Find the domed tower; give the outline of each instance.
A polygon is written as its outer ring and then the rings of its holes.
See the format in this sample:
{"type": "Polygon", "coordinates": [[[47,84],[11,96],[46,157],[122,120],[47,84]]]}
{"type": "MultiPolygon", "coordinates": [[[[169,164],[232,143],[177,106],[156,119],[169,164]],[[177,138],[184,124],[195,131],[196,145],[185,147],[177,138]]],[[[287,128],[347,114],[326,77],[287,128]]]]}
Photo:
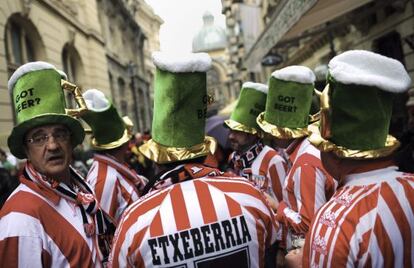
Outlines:
{"type": "Polygon", "coordinates": [[[209,54],[213,61],[213,66],[210,71],[207,72],[207,85],[209,94],[214,96],[215,102],[209,109],[209,113],[214,114],[219,109],[226,105],[230,100],[234,98],[234,93],[230,91],[227,80],[228,80],[227,71],[228,69],[226,65],[226,55],[227,39],[225,30],[221,27],[214,24],[214,16],[208,11],[203,14],[203,26],[193,38],[192,47],[192,52],[205,52],[209,54]]]}
{"type": "Polygon", "coordinates": [[[193,52],[207,52],[217,50],[221,50],[226,48],[227,41],[226,40],[226,34],[223,28],[214,24],[214,16],[208,11],[203,14],[203,26],[199,32],[194,36],[192,44],[192,48],[193,52]]]}

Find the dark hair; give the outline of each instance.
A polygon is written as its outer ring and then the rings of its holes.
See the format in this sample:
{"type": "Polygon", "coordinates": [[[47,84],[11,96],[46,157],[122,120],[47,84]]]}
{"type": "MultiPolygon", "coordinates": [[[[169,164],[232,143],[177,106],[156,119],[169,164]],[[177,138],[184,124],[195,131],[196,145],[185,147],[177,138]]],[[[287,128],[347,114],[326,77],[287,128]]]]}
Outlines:
{"type": "Polygon", "coordinates": [[[149,191],[154,185],[159,177],[165,172],[174,168],[179,165],[190,163],[196,163],[201,164],[205,162],[206,156],[203,156],[192,159],[184,160],[180,161],[163,164],[155,164],[160,167],[160,171],[153,177],[152,178],[148,178],[149,180],[147,184],[146,184],[142,193],[142,195],[144,195],[149,192],[149,191]]]}

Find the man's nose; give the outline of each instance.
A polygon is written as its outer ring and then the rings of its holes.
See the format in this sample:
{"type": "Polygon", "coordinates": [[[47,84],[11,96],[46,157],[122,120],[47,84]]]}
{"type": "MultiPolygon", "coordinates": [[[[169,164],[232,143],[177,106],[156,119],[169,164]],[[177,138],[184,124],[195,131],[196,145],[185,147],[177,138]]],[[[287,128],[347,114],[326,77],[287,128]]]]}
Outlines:
{"type": "Polygon", "coordinates": [[[47,149],[52,150],[54,150],[59,147],[59,144],[55,138],[51,135],[46,142],[47,149]]]}

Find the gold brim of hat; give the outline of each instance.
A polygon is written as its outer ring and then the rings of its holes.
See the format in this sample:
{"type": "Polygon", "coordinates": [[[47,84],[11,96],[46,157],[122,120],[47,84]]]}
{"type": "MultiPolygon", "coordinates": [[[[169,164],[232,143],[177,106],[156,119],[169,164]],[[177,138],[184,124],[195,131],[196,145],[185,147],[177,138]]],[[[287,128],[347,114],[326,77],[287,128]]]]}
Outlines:
{"type": "Polygon", "coordinates": [[[180,161],[197,158],[198,157],[204,156],[210,153],[214,155],[217,145],[217,141],[213,137],[205,136],[204,142],[190,147],[184,147],[180,148],[174,147],[168,147],[160,144],[151,139],[142,145],[138,148],[141,153],[146,157],[159,164],[162,164],[180,161]]]}
{"type": "Polygon", "coordinates": [[[330,141],[323,138],[318,128],[312,128],[312,134],[308,138],[311,144],[312,144],[322,152],[332,152],[340,158],[361,159],[372,159],[385,157],[390,155],[398,149],[400,142],[394,137],[388,134],[384,147],[376,149],[368,150],[359,150],[349,149],[345,147],[337,145],[330,141]]]}
{"type": "Polygon", "coordinates": [[[264,119],[264,116],[265,112],[261,112],[257,118],[257,122],[263,131],[277,138],[282,139],[292,139],[304,137],[310,135],[311,132],[308,129],[308,127],[304,128],[295,128],[279,127],[268,122],[264,119]]]}
{"type": "Polygon", "coordinates": [[[249,127],[238,122],[234,120],[230,119],[226,120],[224,122],[229,128],[233,130],[238,131],[244,132],[252,134],[257,134],[258,132],[258,130],[254,128],[250,127],[249,127]]]}
{"type": "Polygon", "coordinates": [[[106,150],[113,149],[119,147],[124,144],[130,140],[132,136],[129,130],[127,129],[125,129],[122,137],[119,139],[115,141],[105,144],[99,144],[95,138],[96,137],[92,137],[91,142],[91,147],[95,150],[106,150]]]}

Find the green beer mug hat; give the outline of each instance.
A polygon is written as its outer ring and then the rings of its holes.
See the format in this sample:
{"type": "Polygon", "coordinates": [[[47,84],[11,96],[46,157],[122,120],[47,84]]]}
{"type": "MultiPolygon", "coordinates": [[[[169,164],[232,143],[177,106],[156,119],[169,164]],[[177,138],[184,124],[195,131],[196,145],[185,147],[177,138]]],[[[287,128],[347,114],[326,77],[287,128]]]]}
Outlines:
{"type": "Polygon", "coordinates": [[[153,55],[153,59],[156,69],[154,88],[154,115],[152,125],[152,139],[139,147],[139,150],[148,158],[158,163],[167,163],[196,158],[210,153],[214,153],[216,146],[216,142],[213,138],[206,136],[204,132],[208,98],[206,86],[206,72],[211,66],[211,59],[209,55],[205,53],[191,53],[187,55],[172,55],[156,51],[153,55]]]}
{"type": "Polygon", "coordinates": [[[398,140],[388,134],[392,111],[393,93],[402,93],[410,88],[411,80],[402,64],[398,61],[372,52],[360,50],[351,50],[343,53],[333,58],[329,63],[329,69],[327,81],[327,86],[321,96],[321,113],[320,132],[318,129],[311,135],[310,140],[316,147],[325,152],[334,152],[338,157],[360,159],[378,158],[387,156],[393,153],[399,146],[398,140]]]}
{"type": "Polygon", "coordinates": [[[131,129],[127,127],[125,120],[121,118],[116,109],[113,105],[110,100],[107,99],[103,92],[96,89],[90,89],[83,93],[83,97],[85,100],[88,110],[81,117],[91,128],[92,132],[91,147],[96,150],[105,150],[117,148],[129,141],[132,136],[131,129]]]}
{"type": "Polygon", "coordinates": [[[315,76],[311,69],[304,66],[289,66],[273,72],[269,80],[269,89],[266,104],[266,109],[257,118],[257,122],[261,129],[266,132],[277,138],[284,139],[289,139],[307,136],[311,133],[308,130],[310,108],[312,103],[312,97],[314,90],[314,86],[315,76]]]}
{"type": "Polygon", "coordinates": [[[61,73],[52,65],[45,62],[38,61],[28,63],[21,66],[15,71],[9,80],[8,85],[14,104],[17,124],[13,129],[8,139],[8,145],[12,154],[21,159],[26,158],[24,147],[26,133],[32,128],[48,124],[62,124],[69,128],[71,132],[71,140],[73,147],[79,144],[83,141],[85,133],[82,126],[78,120],[66,114],[64,92],[61,85],[61,73]]]}
{"type": "Polygon", "coordinates": [[[256,122],[256,119],[259,114],[265,110],[266,100],[268,89],[267,85],[261,84],[262,83],[245,82],[242,87],[238,100],[237,104],[229,119],[225,120],[225,124],[232,130],[240,131],[252,134],[257,134],[260,129],[256,122]]]}

